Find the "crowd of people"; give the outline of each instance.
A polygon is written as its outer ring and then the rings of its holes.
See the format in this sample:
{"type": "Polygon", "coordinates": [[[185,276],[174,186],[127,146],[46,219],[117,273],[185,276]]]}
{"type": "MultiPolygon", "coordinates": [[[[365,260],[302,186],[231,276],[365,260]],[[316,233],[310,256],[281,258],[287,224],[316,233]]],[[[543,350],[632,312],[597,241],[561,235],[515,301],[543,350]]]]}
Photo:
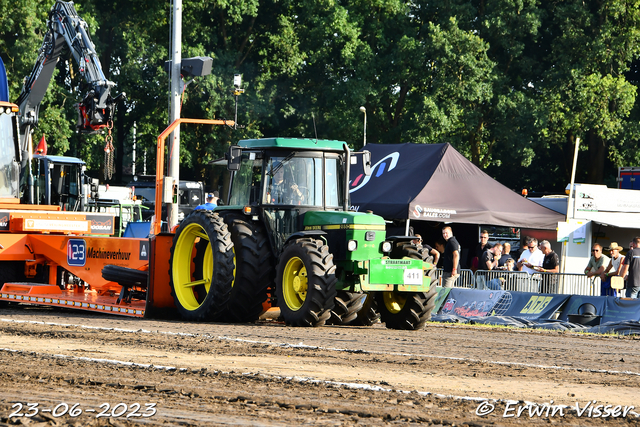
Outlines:
{"type": "MultiPolygon", "coordinates": [[[[559,257],[552,249],[549,241],[545,240],[539,241],[532,237],[524,237],[522,250],[514,256],[510,242],[500,243],[490,243],[488,230],[481,230],[480,240],[475,249],[470,263],[472,271],[482,270],[487,271],[498,270],[526,272],[530,275],[537,273],[559,273],[560,262],[559,257]]],[[[611,285],[612,278],[618,276],[624,279],[627,298],[640,298],[640,237],[636,237],[630,243],[629,251],[626,256],[621,254],[623,247],[613,241],[607,249],[597,242],[593,245],[590,258],[584,272],[587,277],[601,279],[601,295],[616,295],[611,285]],[[607,250],[611,256],[604,255],[603,250],[607,250]]],[[[433,263],[443,269],[442,287],[454,287],[460,274],[461,266],[461,247],[449,225],[442,228],[443,241],[437,241],[434,248],[423,243],[421,235],[417,235],[413,243],[424,247],[433,258],[433,263]]]]}

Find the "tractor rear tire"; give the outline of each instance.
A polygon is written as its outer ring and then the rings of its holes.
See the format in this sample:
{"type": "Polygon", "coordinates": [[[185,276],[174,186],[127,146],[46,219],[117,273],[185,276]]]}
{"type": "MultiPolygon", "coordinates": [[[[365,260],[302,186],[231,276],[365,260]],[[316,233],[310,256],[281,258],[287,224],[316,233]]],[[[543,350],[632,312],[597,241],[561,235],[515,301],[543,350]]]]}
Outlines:
{"type": "MultiPolygon", "coordinates": [[[[381,316],[381,321],[385,323],[387,328],[391,329],[406,330],[414,330],[423,329],[426,323],[431,317],[431,311],[435,305],[435,298],[437,294],[436,287],[432,285],[428,292],[400,292],[392,291],[376,292],[376,300],[381,316]]],[[[396,258],[402,258],[423,259],[422,254],[416,246],[411,244],[406,244],[399,247],[392,255],[396,258]]]]}
{"type": "Polygon", "coordinates": [[[344,325],[351,324],[356,319],[364,304],[367,295],[363,293],[357,293],[340,290],[341,291],[337,291],[337,295],[334,301],[334,307],[331,311],[331,316],[327,323],[333,325],[344,325]]]}
{"type": "Polygon", "coordinates": [[[231,237],[234,246],[233,250],[235,263],[234,281],[229,300],[225,308],[216,316],[215,321],[244,323],[256,321],[263,312],[263,304],[268,298],[268,291],[274,279],[274,261],[268,238],[262,226],[250,223],[241,218],[229,215],[224,218],[231,233],[231,237]]]}
{"type": "Polygon", "coordinates": [[[287,324],[294,326],[308,327],[322,326],[330,317],[336,295],[335,287],[337,280],[335,274],[336,268],[333,262],[333,256],[323,241],[310,238],[299,238],[290,242],[284,247],[277,267],[276,284],[276,292],[278,304],[281,311],[281,316],[287,324]]]}
{"type": "Polygon", "coordinates": [[[367,293],[367,296],[363,306],[357,314],[357,316],[355,320],[351,322],[351,325],[356,326],[372,326],[375,324],[380,322],[380,314],[378,310],[375,295],[374,293],[367,293]]]}
{"type": "Polygon", "coordinates": [[[227,306],[232,288],[234,266],[231,235],[222,218],[215,212],[203,210],[198,210],[193,212],[181,223],[173,240],[170,258],[170,284],[176,307],[182,318],[189,321],[211,321],[227,306]],[[196,252],[196,246],[206,247],[202,262],[193,263],[196,252]],[[206,246],[200,242],[204,240],[209,242],[206,246]]]}

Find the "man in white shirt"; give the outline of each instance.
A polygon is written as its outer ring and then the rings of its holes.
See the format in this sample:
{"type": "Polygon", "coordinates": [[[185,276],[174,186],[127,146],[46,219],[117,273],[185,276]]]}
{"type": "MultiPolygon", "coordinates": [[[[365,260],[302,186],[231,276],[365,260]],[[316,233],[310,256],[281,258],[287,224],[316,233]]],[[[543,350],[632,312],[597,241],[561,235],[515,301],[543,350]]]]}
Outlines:
{"type": "Polygon", "coordinates": [[[520,271],[524,271],[531,275],[537,272],[532,267],[541,267],[543,263],[544,259],[544,253],[538,249],[538,243],[537,239],[533,238],[526,238],[527,249],[521,253],[522,254],[517,263],[517,269],[520,271]]]}

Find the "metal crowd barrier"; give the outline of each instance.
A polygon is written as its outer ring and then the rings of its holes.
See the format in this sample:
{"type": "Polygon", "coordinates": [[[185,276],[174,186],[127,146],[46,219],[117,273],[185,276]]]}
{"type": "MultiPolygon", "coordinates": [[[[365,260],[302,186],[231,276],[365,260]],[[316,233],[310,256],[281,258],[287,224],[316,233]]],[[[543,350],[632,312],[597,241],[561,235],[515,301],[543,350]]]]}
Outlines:
{"type": "MultiPolygon", "coordinates": [[[[532,275],[521,271],[491,270],[477,270],[474,274],[473,270],[462,269],[454,287],[464,288],[489,289],[541,293],[563,294],[593,296],[600,296],[601,290],[601,282],[599,277],[590,278],[583,274],[562,273],[536,273],[532,275]]],[[[432,278],[438,285],[442,286],[441,278],[444,271],[440,268],[431,273],[432,278]]]]}
{"type": "MultiPolygon", "coordinates": [[[[455,284],[455,287],[469,288],[473,288],[475,283],[473,271],[469,269],[461,269],[459,273],[460,274],[455,284]]],[[[432,275],[433,281],[437,282],[438,286],[442,286],[442,281],[443,269],[438,267],[432,275]]]]}

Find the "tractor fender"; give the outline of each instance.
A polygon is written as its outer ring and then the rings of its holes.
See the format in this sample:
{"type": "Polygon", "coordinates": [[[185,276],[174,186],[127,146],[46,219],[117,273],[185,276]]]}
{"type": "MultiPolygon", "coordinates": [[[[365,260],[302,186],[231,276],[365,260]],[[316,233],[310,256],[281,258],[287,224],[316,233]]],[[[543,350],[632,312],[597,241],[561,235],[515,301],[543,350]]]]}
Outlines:
{"type": "Polygon", "coordinates": [[[305,231],[301,231],[291,234],[287,239],[283,247],[292,240],[300,238],[309,237],[314,237],[322,239],[326,245],[326,238],[324,237],[327,233],[321,230],[307,230],[305,231]]]}
{"type": "Polygon", "coordinates": [[[387,236],[385,241],[389,241],[393,244],[395,244],[403,242],[410,242],[417,237],[414,236],[387,236]]]}

